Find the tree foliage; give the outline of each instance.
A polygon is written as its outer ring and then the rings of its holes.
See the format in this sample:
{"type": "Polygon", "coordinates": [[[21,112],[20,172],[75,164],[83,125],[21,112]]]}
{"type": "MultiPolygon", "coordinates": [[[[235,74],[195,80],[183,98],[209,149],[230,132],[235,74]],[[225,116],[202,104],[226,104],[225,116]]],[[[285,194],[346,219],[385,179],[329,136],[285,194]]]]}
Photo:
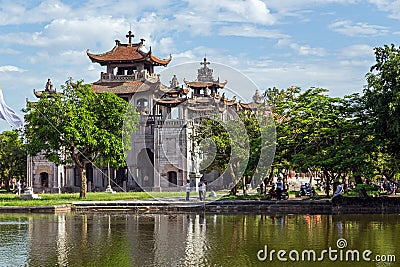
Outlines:
{"type": "Polygon", "coordinates": [[[0,133],[0,172],[2,183],[3,181],[8,191],[10,181],[14,178],[17,180],[24,180],[26,176],[26,167],[27,157],[26,146],[23,142],[22,138],[19,131],[15,130],[8,130],[0,133]]]}
{"type": "Polygon", "coordinates": [[[97,94],[92,91],[91,86],[80,81],[74,87],[69,84],[63,87],[63,94],[43,95],[38,102],[27,102],[25,120],[27,124],[25,131],[29,152],[32,156],[42,152],[47,159],[57,164],[69,164],[74,163],[79,167],[81,174],[81,186],[80,197],[86,197],[86,179],[85,168],[87,163],[98,163],[102,164],[109,163],[115,167],[125,166],[125,153],[130,147],[130,133],[135,130],[139,115],[130,104],[112,93],[101,93],[97,94]]]}
{"type": "Polygon", "coordinates": [[[220,119],[203,119],[196,129],[197,134],[195,140],[197,143],[202,144],[201,149],[204,153],[204,157],[201,166],[205,173],[215,170],[223,174],[225,181],[230,180],[228,186],[236,189],[238,184],[244,185],[250,183],[252,179],[256,179],[255,183],[259,183],[267,173],[272,162],[275,150],[275,129],[272,119],[266,113],[264,108],[260,105],[259,110],[255,112],[248,110],[237,112],[233,118],[224,121],[220,119]]]}
{"type": "Polygon", "coordinates": [[[329,97],[327,90],[322,88],[311,88],[303,92],[298,88],[292,87],[285,90],[280,90],[275,88],[267,90],[265,94],[267,104],[271,106],[275,120],[277,132],[277,144],[276,155],[273,167],[279,171],[293,170],[300,172],[318,173],[325,175],[328,195],[329,191],[329,186],[332,181],[351,175],[360,175],[360,173],[371,171],[371,161],[370,152],[372,148],[372,136],[365,121],[365,115],[363,111],[363,103],[359,95],[353,95],[342,98],[329,97]]]}
{"type": "Polygon", "coordinates": [[[400,166],[398,163],[400,159],[400,48],[396,47],[392,43],[391,47],[387,45],[375,48],[375,53],[376,63],[370,68],[370,72],[366,74],[367,81],[367,85],[364,90],[364,97],[366,105],[366,111],[372,124],[377,143],[378,151],[375,158],[379,169],[379,173],[391,177],[400,172],[400,166]]]}
{"type": "MultiPolygon", "coordinates": [[[[276,151],[269,178],[268,183],[274,175],[280,173],[287,175],[287,170],[294,170],[300,172],[318,173],[326,178],[326,191],[328,195],[330,183],[341,179],[354,177],[358,184],[361,180],[361,176],[370,178],[377,174],[384,175],[390,178],[400,175],[400,47],[391,46],[375,47],[376,63],[371,67],[370,72],[366,75],[367,85],[364,90],[364,95],[355,94],[342,97],[330,97],[326,89],[313,87],[303,92],[299,87],[292,87],[285,89],[271,88],[264,91],[264,109],[270,109],[275,123],[276,131],[276,151]]],[[[254,163],[258,157],[259,149],[268,144],[260,142],[259,130],[249,117],[244,119],[245,128],[249,138],[249,162],[246,166],[245,174],[250,176],[254,174],[254,163]]],[[[222,129],[205,127],[202,134],[215,139],[220,157],[214,163],[222,169],[226,168],[232,142],[222,129]]]]}

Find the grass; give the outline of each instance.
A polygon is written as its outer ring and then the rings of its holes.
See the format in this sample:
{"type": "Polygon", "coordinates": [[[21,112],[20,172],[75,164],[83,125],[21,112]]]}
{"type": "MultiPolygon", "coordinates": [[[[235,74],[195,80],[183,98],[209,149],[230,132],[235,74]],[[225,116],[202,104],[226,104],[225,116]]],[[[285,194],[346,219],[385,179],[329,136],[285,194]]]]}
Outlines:
{"type": "MultiPolygon", "coordinates": [[[[0,206],[50,206],[66,204],[79,201],[107,201],[130,200],[140,200],[157,198],[180,197],[184,197],[186,192],[153,192],[149,193],[145,192],[127,192],[112,194],[103,192],[87,193],[87,197],[84,199],[79,199],[79,193],[49,194],[38,194],[42,199],[27,200],[21,199],[17,195],[10,193],[6,193],[0,192],[0,206]]],[[[243,200],[260,199],[265,198],[265,195],[255,194],[249,194],[247,195],[239,194],[235,196],[227,194],[227,192],[218,192],[218,195],[223,197],[212,198],[208,197],[208,200],[218,199],[225,200],[243,200]]],[[[293,198],[299,191],[289,191],[290,198],[293,198]]],[[[320,194],[316,196],[312,199],[322,199],[327,197],[320,194]]],[[[344,194],[351,197],[357,196],[355,192],[344,194]]],[[[369,195],[373,195],[372,192],[368,192],[369,195]]],[[[191,195],[195,194],[193,191],[191,195]]]]}
{"type": "Polygon", "coordinates": [[[106,201],[129,200],[139,200],[157,198],[161,198],[181,196],[185,196],[185,192],[153,192],[149,193],[145,192],[128,192],[112,194],[103,192],[98,192],[94,193],[87,193],[87,197],[84,199],[79,199],[79,193],[51,194],[38,194],[42,199],[38,199],[28,200],[20,199],[18,195],[7,193],[9,194],[0,194],[0,206],[47,206],[67,204],[78,201],[106,201]]]}

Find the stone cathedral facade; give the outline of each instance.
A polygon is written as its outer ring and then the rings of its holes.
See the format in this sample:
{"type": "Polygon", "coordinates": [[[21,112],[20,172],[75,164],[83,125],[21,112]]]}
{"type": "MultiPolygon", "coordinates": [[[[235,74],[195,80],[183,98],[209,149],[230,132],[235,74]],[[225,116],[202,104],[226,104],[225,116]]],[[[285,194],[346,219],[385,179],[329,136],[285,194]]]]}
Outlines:
{"type": "MultiPolygon", "coordinates": [[[[244,104],[225,97],[224,88],[228,81],[221,82],[213,77],[213,69],[209,68],[210,63],[204,58],[197,72],[197,79],[193,81],[185,81],[181,86],[175,74],[168,85],[162,84],[159,74],[155,73],[155,67],[161,66],[165,67],[171,62],[171,56],[165,60],[154,55],[151,48],[147,49],[144,38],[137,43],[133,43],[133,35],[130,30],[127,35],[127,43],[123,43],[118,40],[110,51],[96,55],[87,50],[87,55],[94,64],[99,64],[106,69],[100,73],[100,79],[92,84],[92,88],[96,93],[109,92],[114,93],[134,105],[140,114],[140,120],[137,131],[132,135],[132,149],[128,154],[126,168],[115,169],[91,164],[86,165],[88,187],[88,191],[104,191],[108,184],[108,175],[114,190],[120,190],[172,191],[184,190],[184,186],[193,173],[197,172],[198,164],[193,155],[194,148],[190,137],[194,134],[198,118],[208,113],[219,114],[222,119],[230,119],[229,109],[237,111],[256,108],[259,100],[257,92],[252,103],[244,104]]],[[[39,155],[31,158],[29,162],[34,191],[78,191],[80,184],[79,170],[74,166],[57,166],[39,155]]],[[[209,182],[213,181],[219,174],[215,172],[203,175],[209,182]]],[[[40,98],[41,92],[35,92],[36,96],[40,98]]]]}

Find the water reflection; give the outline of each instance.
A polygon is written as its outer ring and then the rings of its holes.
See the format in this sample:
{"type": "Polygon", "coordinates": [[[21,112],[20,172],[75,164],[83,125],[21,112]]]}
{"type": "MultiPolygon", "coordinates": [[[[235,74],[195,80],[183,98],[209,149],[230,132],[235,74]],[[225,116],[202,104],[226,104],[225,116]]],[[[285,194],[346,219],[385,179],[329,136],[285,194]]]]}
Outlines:
{"type": "MultiPolygon", "coordinates": [[[[0,215],[0,266],[265,266],[267,262],[259,262],[256,253],[266,245],[275,250],[308,249],[321,250],[335,245],[338,238],[345,238],[350,246],[357,249],[369,249],[382,254],[395,254],[400,248],[396,234],[400,229],[400,215],[345,215],[341,216],[315,215],[224,215],[182,214],[166,215],[108,214],[93,213],[89,214],[25,215],[0,215]]],[[[321,266],[319,263],[268,262],[268,266],[321,266]]],[[[354,263],[341,263],[340,266],[354,266],[354,263]]],[[[325,262],[324,266],[334,266],[335,262],[325,262]]],[[[372,266],[395,266],[387,263],[385,265],[376,263],[372,266]]],[[[358,266],[370,266],[372,265],[358,262],[358,266]]]]}

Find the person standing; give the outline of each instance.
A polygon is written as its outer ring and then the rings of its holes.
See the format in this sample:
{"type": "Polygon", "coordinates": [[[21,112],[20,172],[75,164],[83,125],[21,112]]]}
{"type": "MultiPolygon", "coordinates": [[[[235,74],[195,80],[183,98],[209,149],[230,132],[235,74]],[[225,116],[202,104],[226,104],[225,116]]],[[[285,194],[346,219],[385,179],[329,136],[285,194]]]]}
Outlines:
{"type": "Polygon", "coordinates": [[[17,194],[20,195],[21,195],[21,183],[19,179],[16,184],[17,188],[17,194]]]}
{"type": "Polygon", "coordinates": [[[203,184],[201,188],[202,190],[202,198],[204,202],[206,200],[206,196],[207,184],[206,180],[203,180],[203,184]]]}
{"type": "Polygon", "coordinates": [[[190,196],[190,192],[191,188],[190,181],[191,180],[187,179],[186,188],[186,201],[189,201],[190,196]]]}
{"type": "Polygon", "coordinates": [[[277,195],[277,199],[280,200],[281,200],[282,196],[283,188],[283,181],[279,178],[276,184],[277,186],[276,191],[277,195]]]}
{"type": "Polygon", "coordinates": [[[202,179],[201,179],[198,185],[199,200],[202,201],[203,199],[203,188],[204,184],[202,179]]]}

